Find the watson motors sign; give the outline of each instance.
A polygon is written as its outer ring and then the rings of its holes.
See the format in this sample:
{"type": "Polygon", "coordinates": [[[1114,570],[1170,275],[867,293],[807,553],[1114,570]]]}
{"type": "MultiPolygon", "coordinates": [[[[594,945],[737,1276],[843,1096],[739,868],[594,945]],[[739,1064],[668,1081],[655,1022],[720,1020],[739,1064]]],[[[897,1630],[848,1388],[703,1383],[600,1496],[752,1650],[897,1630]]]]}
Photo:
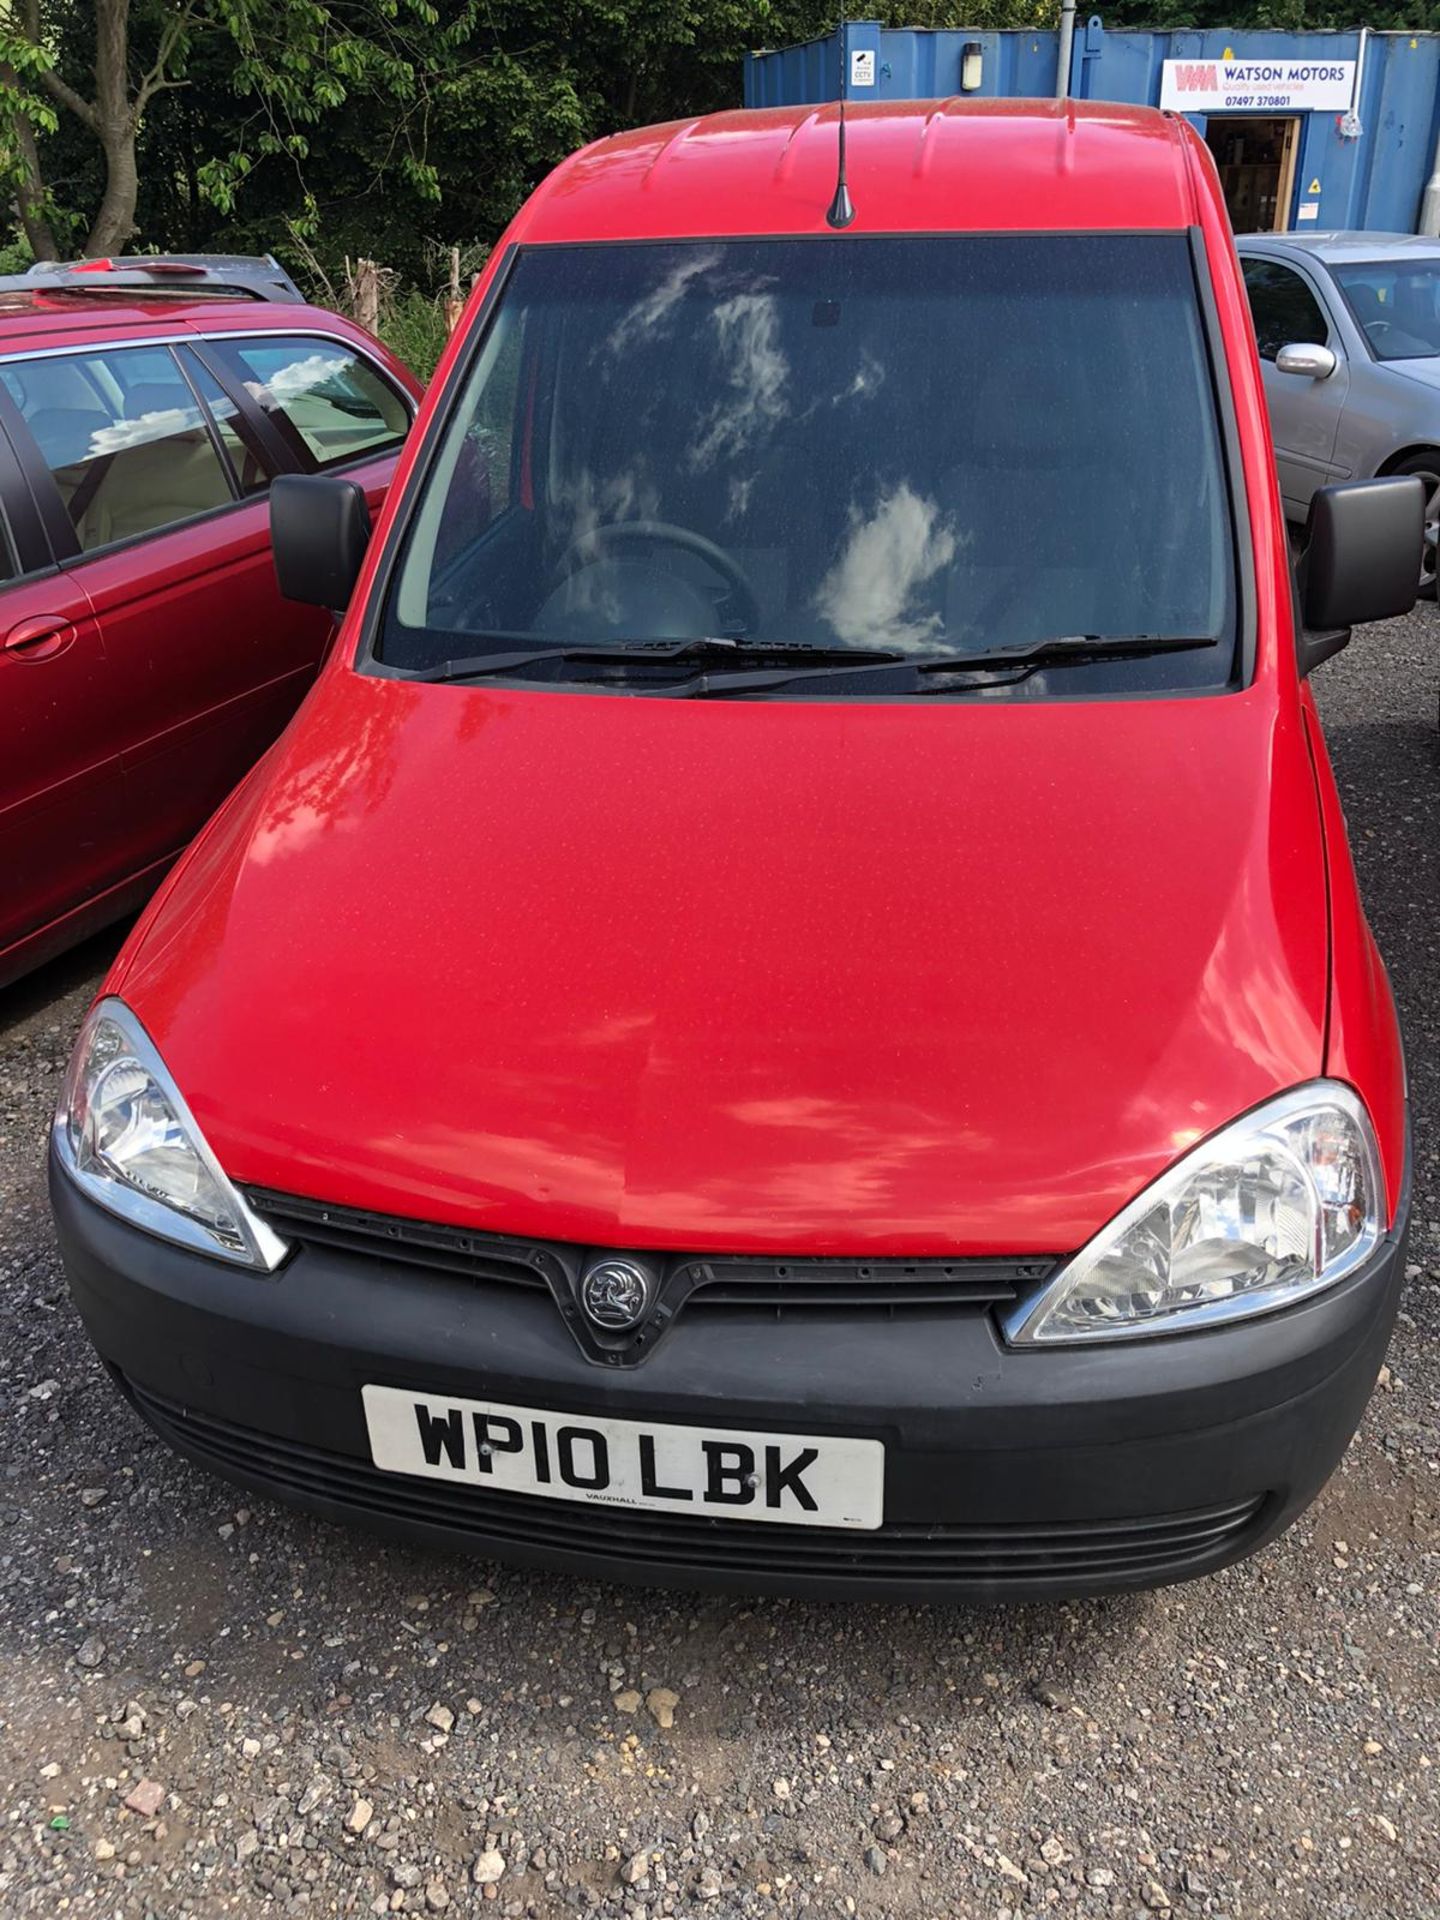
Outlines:
{"type": "Polygon", "coordinates": [[[1352,60],[1330,61],[1301,60],[1167,59],[1162,64],[1161,108],[1187,112],[1248,111],[1298,112],[1311,110],[1343,112],[1351,106],[1356,62],[1352,60]]]}

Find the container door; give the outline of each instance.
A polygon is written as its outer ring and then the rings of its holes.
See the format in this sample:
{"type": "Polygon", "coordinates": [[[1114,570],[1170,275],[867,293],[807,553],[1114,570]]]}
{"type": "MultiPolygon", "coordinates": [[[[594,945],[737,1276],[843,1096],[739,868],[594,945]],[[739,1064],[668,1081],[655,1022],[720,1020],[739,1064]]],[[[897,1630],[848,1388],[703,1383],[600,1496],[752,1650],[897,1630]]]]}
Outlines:
{"type": "Polygon", "coordinates": [[[1216,162],[1230,223],[1237,234],[1287,230],[1293,197],[1299,126],[1298,119],[1245,115],[1207,117],[1203,135],[1216,162]]]}

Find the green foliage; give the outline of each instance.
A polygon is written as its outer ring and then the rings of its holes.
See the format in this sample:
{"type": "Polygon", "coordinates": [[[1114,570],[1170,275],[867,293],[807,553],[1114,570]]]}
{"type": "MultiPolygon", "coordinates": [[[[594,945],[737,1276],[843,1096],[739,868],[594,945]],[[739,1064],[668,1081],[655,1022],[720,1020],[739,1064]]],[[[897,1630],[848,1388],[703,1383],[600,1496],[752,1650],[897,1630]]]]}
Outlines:
{"type": "Polygon", "coordinates": [[[387,345],[424,381],[428,381],[449,338],[442,302],[411,286],[390,302],[381,317],[380,333],[387,345]]]}
{"type": "MultiPolygon", "coordinates": [[[[301,177],[315,145],[311,132],[357,102],[372,116],[399,106],[401,139],[390,157],[400,177],[421,199],[439,199],[439,182],[421,147],[415,143],[413,111],[430,84],[438,20],[429,0],[204,0],[200,18],[209,37],[228,43],[230,90],[247,110],[228,149],[199,161],[194,172],[201,194],[219,214],[233,215],[241,188],[260,159],[289,160],[301,177]]],[[[320,213],[312,192],[303,189],[289,216],[307,237],[319,231],[320,213]]]]}
{"type": "Polygon", "coordinates": [[[1433,0],[1417,5],[1376,3],[1372,0],[1357,6],[1354,0],[1240,0],[1240,4],[1229,4],[1227,0],[1119,0],[1103,9],[1106,26],[1117,28],[1235,30],[1255,29],[1301,31],[1352,29],[1364,24],[1376,30],[1434,31],[1440,24],[1440,6],[1433,0]]]}
{"type": "MultiPolygon", "coordinates": [[[[97,17],[118,8],[128,27],[127,85],[138,179],[132,245],[177,249],[274,250],[296,270],[315,268],[339,285],[345,260],[365,255],[398,272],[417,295],[390,300],[387,322],[412,363],[428,366],[438,348],[433,249],[439,239],[492,243],[536,181],[578,144],[620,128],[739,104],[744,51],[828,35],[838,19],[834,0],[0,0],[0,193],[16,195],[25,173],[14,130],[28,121],[40,154],[37,209],[64,251],[82,246],[111,174],[111,153],[72,102],[97,93],[97,17]]],[[[1058,18],[1057,0],[886,0],[853,12],[900,26],[1044,26],[1058,18]]],[[[1157,0],[1161,6],[1206,5],[1209,0],[1157,0]]]]}
{"type": "MultiPolygon", "coordinates": [[[[339,285],[345,260],[365,255],[398,272],[416,296],[391,299],[387,321],[417,365],[429,364],[439,344],[434,249],[439,240],[492,243],[536,181],[578,144],[621,127],[689,115],[739,103],[743,53],[831,34],[840,11],[834,0],[0,0],[0,196],[22,194],[28,173],[17,134],[27,127],[40,157],[28,205],[30,238],[44,225],[62,251],[81,247],[106,189],[108,156],[66,95],[91,99],[97,84],[97,18],[118,7],[129,25],[128,85],[139,179],[133,245],[181,249],[275,250],[297,271],[314,265],[339,285]]],[[[1117,0],[1103,11],[1109,26],[1310,28],[1354,25],[1356,0],[1117,0]]],[[[1060,0],[856,0],[854,15],[908,27],[1050,27],[1057,21],[1060,0]]],[[[1359,11],[1375,26],[1440,26],[1440,1],[1369,0],[1359,11]]]]}
{"type": "Polygon", "coordinates": [[[5,10],[0,10],[0,192],[10,198],[23,190],[27,182],[24,158],[16,131],[27,126],[32,136],[38,138],[57,131],[58,110],[40,90],[40,77],[52,63],[45,47],[30,39],[5,10]]]}

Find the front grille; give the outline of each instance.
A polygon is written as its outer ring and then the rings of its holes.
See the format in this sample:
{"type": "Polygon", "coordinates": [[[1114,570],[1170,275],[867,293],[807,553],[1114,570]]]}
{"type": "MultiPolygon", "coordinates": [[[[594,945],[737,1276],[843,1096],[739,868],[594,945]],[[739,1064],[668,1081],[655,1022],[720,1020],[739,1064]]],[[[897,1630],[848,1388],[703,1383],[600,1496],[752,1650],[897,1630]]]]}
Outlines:
{"type": "Polygon", "coordinates": [[[786,1259],[702,1256],[682,1262],[678,1270],[688,1283],[686,1301],[688,1309],[734,1307],[771,1309],[777,1312],[834,1308],[894,1314],[909,1309],[948,1307],[984,1307],[1013,1303],[1022,1288],[1043,1279],[1051,1263],[977,1259],[960,1261],[879,1259],[863,1261],[829,1258],[786,1259]]]}
{"type": "MultiPolygon", "coordinates": [[[[681,1309],[741,1308],[779,1315],[825,1309],[893,1315],[907,1311],[1004,1306],[1045,1281],[1056,1263],[1049,1257],[1009,1259],[779,1258],[770,1255],[655,1255],[662,1270],[658,1296],[672,1316],[681,1309]]],[[[285,1240],[456,1273],[476,1282],[544,1288],[553,1278],[572,1286],[590,1250],[570,1243],[530,1240],[361,1211],[265,1190],[250,1189],[247,1201],[285,1240]]]]}
{"type": "Polygon", "coordinates": [[[459,1274],[473,1281],[547,1289],[542,1247],[503,1236],[335,1206],[303,1198],[252,1189],[245,1194],[249,1203],[281,1237],[291,1243],[320,1245],[367,1256],[459,1274]]]}
{"type": "Polygon", "coordinates": [[[138,1411],[173,1445],[208,1464],[279,1495],[327,1502],[364,1520],[444,1528],[467,1537],[484,1552],[529,1546],[585,1556],[634,1574],[675,1572],[902,1582],[917,1587],[958,1583],[1024,1592],[1028,1587],[1065,1587],[1067,1583],[1154,1584],[1200,1572],[1236,1554],[1256,1528],[1266,1501],[1263,1495],[1200,1510],[1115,1521],[941,1525],[891,1522],[872,1532],[784,1527],[570,1503],[381,1472],[365,1461],[261,1433],[180,1407],[124,1380],[138,1411]]]}

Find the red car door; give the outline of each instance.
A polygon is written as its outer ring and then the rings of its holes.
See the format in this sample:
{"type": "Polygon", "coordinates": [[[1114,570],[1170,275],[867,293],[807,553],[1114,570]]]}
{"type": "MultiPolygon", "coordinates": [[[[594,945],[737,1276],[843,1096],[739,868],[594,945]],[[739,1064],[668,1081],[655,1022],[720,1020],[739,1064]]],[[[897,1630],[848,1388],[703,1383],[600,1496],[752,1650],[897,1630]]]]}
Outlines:
{"type": "Polygon", "coordinates": [[[267,492],[273,471],[321,465],[309,448],[312,429],[339,421],[337,455],[371,492],[373,506],[382,500],[412,406],[347,343],[315,335],[199,338],[171,349],[123,349],[106,355],[121,386],[127,420],[164,420],[172,398],[156,389],[162,350],[200,405],[163,444],[174,522],[145,536],[136,547],[86,559],[82,571],[129,706],[124,759],[128,802],[172,851],[186,843],[285,727],[314,678],[333,629],[325,613],[281,599],[272,569],[267,492]],[[215,439],[219,440],[233,496],[205,511],[215,439]],[[179,487],[173,472],[177,457],[187,477],[179,487]],[[299,397],[309,409],[290,422],[299,397]],[[189,506],[194,517],[179,522],[177,511],[189,506]],[[279,394],[272,408],[268,374],[279,394]]]}
{"type": "Polygon", "coordinates": [[[310,682],[326,641],[325,615],[281,602],[274,580],[269,545],[266,450],[221,394],[212,412],[169,344],[107,346],[48,356],[26,380],[21,410],[63,507],[62,531],[73,546],[65,570],[93,607],[106,651],[110,721],[118,741],[136,866],[160,860],[181,848],[282,729],[310,682]]]}
{"type": "MultiPolygon", "coordinates": [[[[56,949],[86,930],[78,924],[88,913],[96,926],[109,917],[105,903],[134,871],[108,668],[96,620],[83,589],[55,565],[32,498],[5,432],[0,431],[0,749],[0,985],[40,958],[49,936],[56,949]]],[[[0,421],[8,418],[0,391],[0,421]]]]}

